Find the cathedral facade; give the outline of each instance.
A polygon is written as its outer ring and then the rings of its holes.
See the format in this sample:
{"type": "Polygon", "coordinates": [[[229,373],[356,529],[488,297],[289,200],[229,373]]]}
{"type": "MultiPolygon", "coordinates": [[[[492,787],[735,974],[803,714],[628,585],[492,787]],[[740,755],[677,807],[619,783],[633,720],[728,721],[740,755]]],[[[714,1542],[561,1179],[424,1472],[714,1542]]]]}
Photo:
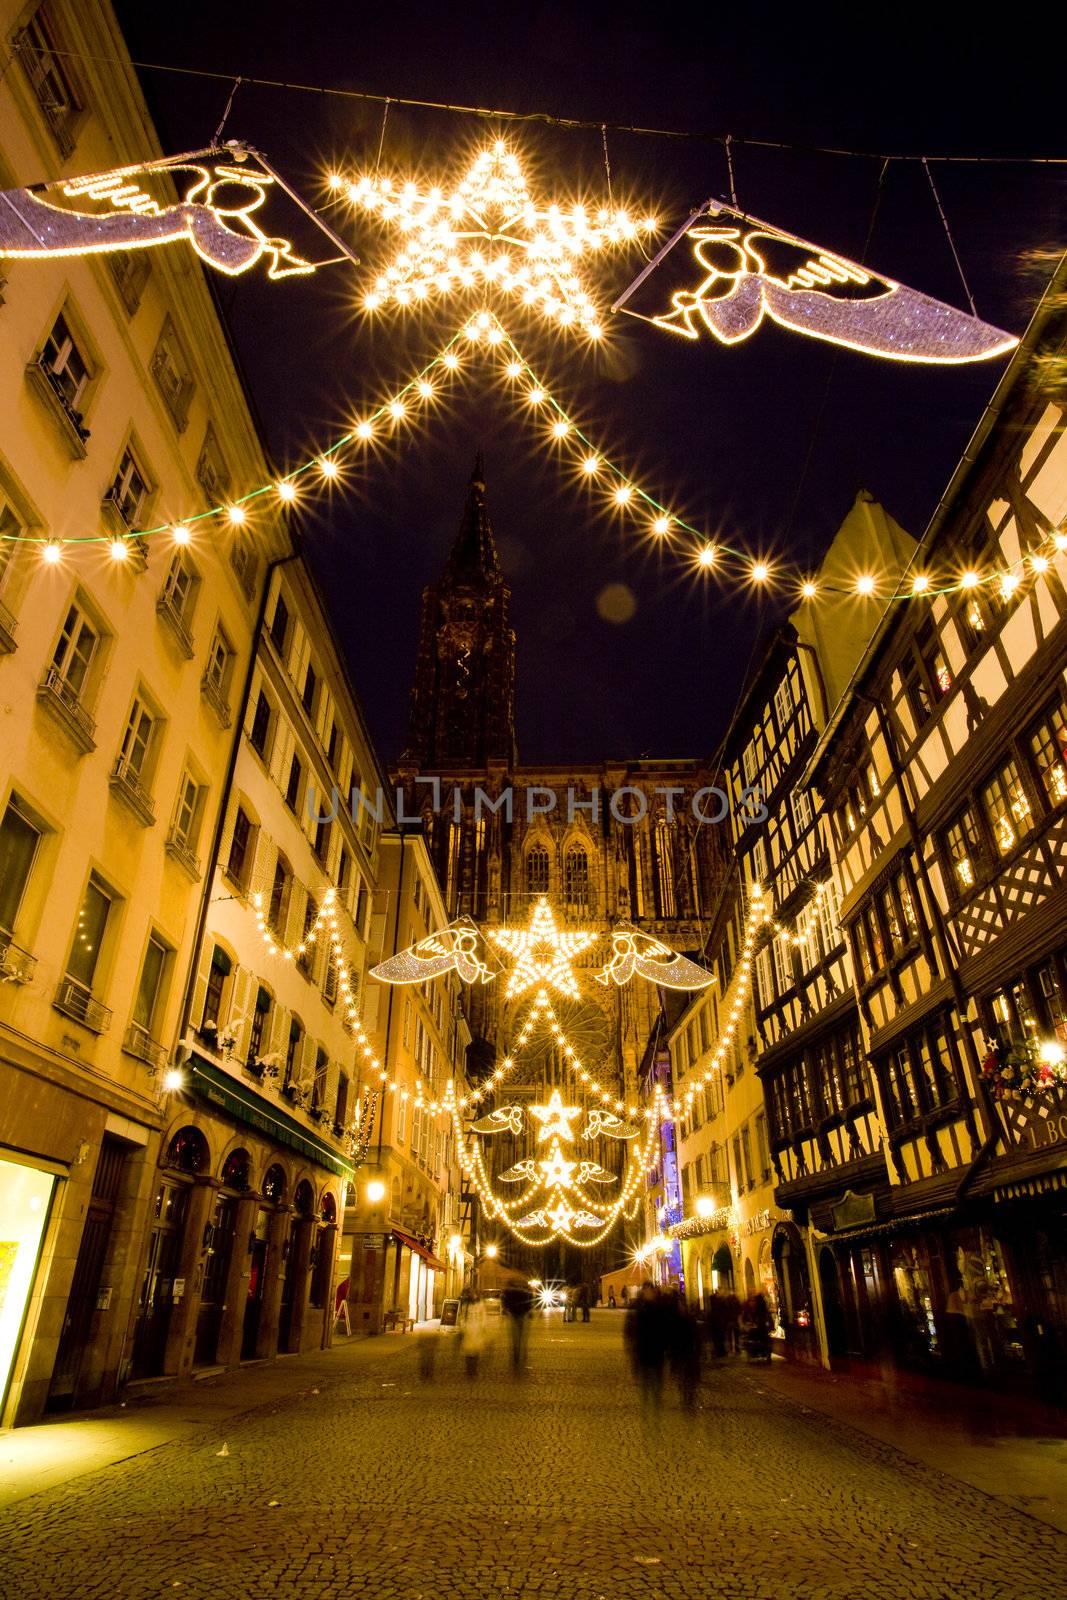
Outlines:
{"type": "MultiPolygon", "coordinates": [[[[631,1103],[638,1090],[641,1062],[659,1010],[658,992],[639,978],[623,988],[589,981],[608,956],[611,929],[625,922],[699,957],[722,877],[727,828],[716,826],[715,774],[692,759],[614,760],[601,756],[584,764],[522,765],[516,735],[516,638],[510,622],[511,593],[500,566],[487,506],[481,457],[470,479],[460,527],[439,579],[424,590],[408,744],[395,775],[407,816],[420,816],[451,917],[467,914],[486,930],[524,924],[537,900],[547,897],[559,925],[592,929],[603,936],[577,964],[583,997],[556,1005],[561,1025],[585,1063],[613,1093],[631,1103]]],[[[471,991],[472,1025],[490,1060],[507,1052],[518,1006],[505,1004],[501,983],[471,991]]],[[[549,1051],[540,1058],[536,1076],[554,1078],[561,1066],[549,1051]]]]}

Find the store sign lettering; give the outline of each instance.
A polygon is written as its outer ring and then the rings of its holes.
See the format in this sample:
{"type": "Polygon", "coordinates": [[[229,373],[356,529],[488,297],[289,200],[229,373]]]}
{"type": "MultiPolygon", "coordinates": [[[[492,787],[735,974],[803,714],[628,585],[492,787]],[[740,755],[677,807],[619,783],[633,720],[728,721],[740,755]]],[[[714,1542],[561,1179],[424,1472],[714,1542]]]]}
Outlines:
{"type": "Polygon", "coordinates": [[[1037,1149],[1067,1141],[1067,1111],[1051,1114],[1044,1118],[1036,1117],[1028,1118],[1019,1130],[1027,1136],[1032,1149],[1037,1149]]]}

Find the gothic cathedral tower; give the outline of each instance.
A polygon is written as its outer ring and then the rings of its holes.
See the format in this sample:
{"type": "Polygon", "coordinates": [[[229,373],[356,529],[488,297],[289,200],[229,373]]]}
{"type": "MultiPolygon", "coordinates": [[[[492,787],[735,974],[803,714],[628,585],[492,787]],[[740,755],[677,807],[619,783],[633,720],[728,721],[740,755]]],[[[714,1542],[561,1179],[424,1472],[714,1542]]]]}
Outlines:
{"type": "Polygon", "coordinates": [[[479,451],[472,474],[460,527],[440,579],[424,589],[418,654],[412,700],[408,746],[402,764],[428,775],[465,769],[482,769],[498,763],[509,769],[515,762],[514,700],[515,688],[515,633],[508,622],[511,594],[500,567],[486,505],[483,461],[479,451]]]}

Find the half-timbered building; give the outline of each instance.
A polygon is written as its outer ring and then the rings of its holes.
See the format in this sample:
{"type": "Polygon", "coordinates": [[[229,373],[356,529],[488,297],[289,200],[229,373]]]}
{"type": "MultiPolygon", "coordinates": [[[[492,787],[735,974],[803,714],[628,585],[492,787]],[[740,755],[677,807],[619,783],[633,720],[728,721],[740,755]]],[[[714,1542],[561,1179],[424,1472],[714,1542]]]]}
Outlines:
{"type": "Polygon", "coordinates": [[[1047,386],[1062,369],[1067,332],[1060,304],[1067,276],[1061,268],[944,495],[890,608],[807,765],[826,807],[843,895],[837,913],[851,961],[863,1040],[883,1129],[887,1173],[830,1213],[813,1211],[826,1301],[868,1354],[888,1350],[899,1363],[966,1375],[1057,1382],[1057,1352],[1067,1332],[1067,1096],[1057,1082],[1067,1040],[1067,687],[1067,441],[1064,437],[1064,392],[1047,386]]]}

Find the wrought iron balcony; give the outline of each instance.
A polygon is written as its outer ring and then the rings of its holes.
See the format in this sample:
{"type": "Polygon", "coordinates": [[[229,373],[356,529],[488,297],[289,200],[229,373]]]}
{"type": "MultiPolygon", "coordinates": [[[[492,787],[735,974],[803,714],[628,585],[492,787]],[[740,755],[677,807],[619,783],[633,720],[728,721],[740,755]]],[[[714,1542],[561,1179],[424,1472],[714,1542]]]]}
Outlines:
{"type": "Polygon", "coordinates": [[[201,680],[201,692],[216,715],[222,727],[228,728],[232,720],[232,714],[224,693],[222,689],[217,682],[209,673],[205,673],[201,680]]]}
{"type": "Polygon", "coordinates": [[[9,937],[0,933],[0,983],[25,984],[31,982],[36,966],[36,958],[13,942],[9,937]]]}
{"type": "Polygon", "coordinates": [[[89,753],[95,749],[95,721],[82,703],[77,693],[56,667],[52,665],[38,686],[37,697],[42,706],[51,713],[83,753],[89,753]]]}
{"type": "Polygon", "coordinates": [[[152,797],[140,776],[126,758],[118,757],[109,781],[112,791],[125,802],[144,826],[151,826],[155,820],[152,797]]]}
{"type": "Polygon", "coordinates": [[[145,1062],[154,1076],[165,1067],[168,1056],[166,1048],[158,1041],[152,1038],[146,1029],[139,1024],[130,1022],[123,1043],[123,1051],[145,1062]]]}
{"type": "Polygon", "coordinates": [[[168,627],[186,659],[191,659],[194,654],[194,645],[190,630],[172,594],[165,590],[157,600],[156,608],[158,616],[168,627]]]}
{"type": "Polygon", "coordinates": [[[202,874],[201,862],[184,836],[176,827],[171,827],[165,843],[166,852],[181,865],[191,878],[198,880],[202,874]]]}
{"type": "Polygon", "coordinates": [[[98,1034],[108,1031],[112,1018],[112,1011],[94,998],[90,990],[74,979],[66,978],[61,982],[53,1001],[54,1007],[98,1034]]]}

